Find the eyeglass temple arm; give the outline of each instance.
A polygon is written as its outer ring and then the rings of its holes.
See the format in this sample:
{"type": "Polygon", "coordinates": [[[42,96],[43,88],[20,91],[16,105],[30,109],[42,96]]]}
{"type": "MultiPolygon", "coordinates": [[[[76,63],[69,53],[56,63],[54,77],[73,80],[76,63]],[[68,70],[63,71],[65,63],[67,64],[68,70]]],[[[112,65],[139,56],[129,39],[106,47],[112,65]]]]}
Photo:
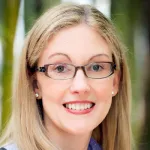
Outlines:
{"type": "Polygon", "coordinates": [[[44,67],[38,67],[34,70],[41,72],[46,72],[46,68],[44,67]]]}

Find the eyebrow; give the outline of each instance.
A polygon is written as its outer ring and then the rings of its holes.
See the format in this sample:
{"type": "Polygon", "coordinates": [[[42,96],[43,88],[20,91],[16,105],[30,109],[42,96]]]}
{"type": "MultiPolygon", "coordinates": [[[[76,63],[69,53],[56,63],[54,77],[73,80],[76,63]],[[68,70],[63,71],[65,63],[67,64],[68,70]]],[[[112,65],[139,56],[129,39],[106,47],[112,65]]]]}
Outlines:
{"type": "Polygon", "coordinates": [[[57,56],[61,55],[66,57],[71,61],[70,57],[66,54],[62,53],[55,53],[51,55],[47,58],[49,59],[55,56],[57,56]]]}
{"type": "MultiPolygon", "coordinates": [[[[71,61],[70,57],[66,54],[62,53],[55,53],[51,55],[47,58],[49,59],[55,56],[57,56],[61,55],[67,57],[67,59],[69,59],[71,61]]],[[[96,57],[101,56],[99,57],[104,56],[108,58],[110,57],[106,54],[104,53],[100,53],[102,54],[98,54],[94,55],[87,60],[90,61],[96,57]]]]}

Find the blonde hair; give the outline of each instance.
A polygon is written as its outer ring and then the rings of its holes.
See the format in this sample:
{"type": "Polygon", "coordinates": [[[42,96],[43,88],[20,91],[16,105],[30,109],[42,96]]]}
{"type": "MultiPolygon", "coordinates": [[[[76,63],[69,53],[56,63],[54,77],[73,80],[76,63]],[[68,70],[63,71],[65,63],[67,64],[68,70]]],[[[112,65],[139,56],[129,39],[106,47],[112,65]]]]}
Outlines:
{"type": "Polygon", "coordinates": [[[104,120],[93,132],[93,136],[102,146],[104,150],[131,150],[131,140],[130,117],[130,79],[126,62],[125,55],[125,48],[117,38],[115,29],[110,21],[104,17],[104,15],[95,8],[89,5],[65,4],[61,4],[49,10],[43,15],[39,18],[33,27],[28,34],[25,41],[17,77],[15,84],[13,95],[12,114],[8,128],[7,133],[5,136],[4,141],[8,140],[12,141],[17,144],[18,148],[21,150],[41,150],[54,149],[46,134],[46,130],[44,127],[42,120],[41,113],[38,106],[36,102],[35,96],[33,88],[33,79],[34,73],[32,73],[32,69],[36,66],[41,53],[49,41],[51,37],[62,29],[84,23],[94,29],[106,40],[112,51],[114,61],[121,75],[120,80],[119,91],[117,95],[113,99],[112,104],[110,110],[108,114],[104,120]]]}

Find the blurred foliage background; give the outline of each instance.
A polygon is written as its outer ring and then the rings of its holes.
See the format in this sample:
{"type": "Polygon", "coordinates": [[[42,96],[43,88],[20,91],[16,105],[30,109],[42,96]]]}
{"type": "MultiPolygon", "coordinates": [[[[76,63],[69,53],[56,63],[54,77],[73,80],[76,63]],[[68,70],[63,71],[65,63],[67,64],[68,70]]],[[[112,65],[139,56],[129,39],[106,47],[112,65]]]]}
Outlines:
{"type": "Polygon", "coordinates": [[[133,149],[138,150],[150,150],[150,115],[149,111],[150,103],[150,68],[147,66],[150,66],[150,11],[149,7],[150,5],[150,1],[146,0],[73,0],[64,1],[62,0],[0,0],[0,134],[7,123],[11,110],[11,104],[12,84],[13,76],[15,73],[15,65],[17,62],[17,58],[19,55],[23,43],[22,39],[21,47],[17,46],[20,41],[14,40],[21,37],[25,38],[24,37],[26,33],[27,33],[34,23],[37,18],[48,8],[58,4],[62,2],[73,2],[85,4],[91,4],[95,6],[112,20],[118,31],[120,37],[127,47],[128,51],[127,56],[130,69],[132,84],[133,93],[132,108],[132,124],[133,134],[135,146],[133,149]],[[22,25],[18,23],[21,17],[22,25]]]}

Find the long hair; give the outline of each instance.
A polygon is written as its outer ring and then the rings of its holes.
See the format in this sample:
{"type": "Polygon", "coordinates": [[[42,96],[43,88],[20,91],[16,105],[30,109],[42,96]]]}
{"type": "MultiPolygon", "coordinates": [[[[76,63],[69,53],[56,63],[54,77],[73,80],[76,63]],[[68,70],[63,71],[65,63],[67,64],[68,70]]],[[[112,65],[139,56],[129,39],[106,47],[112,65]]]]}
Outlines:
{"type": "Polygon", "coordinates": [[[120,78],[119,91],[117,95],[113,97],[112,104],[110,109],[106,117],[103,121],[93,132],[93,136],[102,146],[104,150],[131,150],[131,140],[130,117],[130,101],[131,97],[130,86],[130,79],[127,65],[125,55],[126,49],[120,41],[117,36],[114,27],[110,21],[99,11],[95,8],[89,5],[67,4],[61,4],[51,9],[50,9],[39,18],[31,29],[26,37],[19,64],[18,71],[14,85],[13,97],[12,110],[12,115],[3,141],[9,140],[17,144],[18,148],[21,150],[40,150],[55,149],[46,134],[46,130],[43,124],[41,113],[37,104],[33,88],[34,76],[35,75],[34,68],[37,64],[41,53],[44,49],[53,36],[58,33],[61,29],[68,28],[83,23],[87,25],[97,31],[106,41],[112,52],[113,61],[116,63],[117,68],[120,72],[120,78]]]}

